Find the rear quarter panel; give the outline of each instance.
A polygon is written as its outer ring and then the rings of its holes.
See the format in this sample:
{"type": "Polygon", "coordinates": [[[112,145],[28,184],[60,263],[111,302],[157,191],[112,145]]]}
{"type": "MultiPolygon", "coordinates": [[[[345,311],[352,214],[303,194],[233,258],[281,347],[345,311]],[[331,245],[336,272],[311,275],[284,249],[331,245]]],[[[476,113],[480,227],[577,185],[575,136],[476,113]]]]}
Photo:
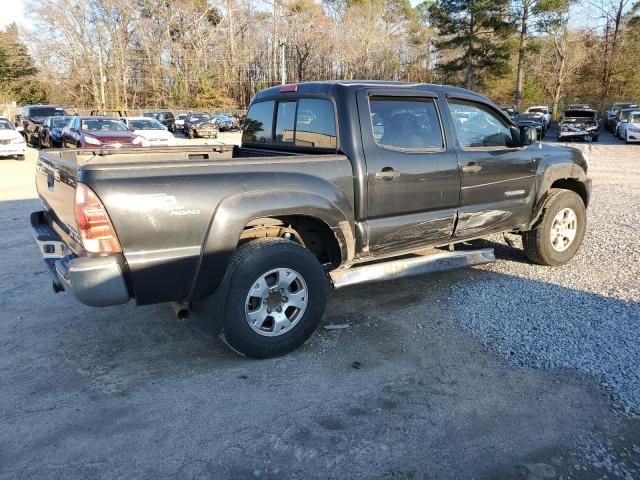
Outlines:
{"type": "Polygon", "coordinates": [[[314,215],[314,211],[297,196],[287,203],[292,191],[326,198],[352,231],[353,224],[353,175],[349,159],[339,155],[318,155],[203,161],[164,162],[139,164],[85,165],[80,172],[80,180],[96,192],[107,209],[121,244],[129,269],[130,281],[138,304],[191,299],[201,262],[216,264],[215,275],[200,284],[195,297],[201,297],[213,291],[222,277],[238,242],[240,233],[247,221],[269,213],[278,214],[284,204],[288,214],[314,215]],[[226,199],[241,199],[245,197],[251,199],[242,203],[242,208],[230,208],[226,199]],[[207,238],[212,237],[218,240],[214,251],[203,250],[207,238]],[[228,207],[218,208],[224,203],[228,207]]]}

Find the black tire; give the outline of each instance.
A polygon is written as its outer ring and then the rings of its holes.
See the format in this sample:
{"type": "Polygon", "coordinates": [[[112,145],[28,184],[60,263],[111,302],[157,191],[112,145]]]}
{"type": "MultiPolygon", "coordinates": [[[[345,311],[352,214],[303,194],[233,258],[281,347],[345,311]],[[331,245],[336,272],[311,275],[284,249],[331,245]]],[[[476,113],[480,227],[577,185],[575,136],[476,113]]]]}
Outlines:
{"type": "Polygon", "coordinates": [[[17,155],[16,158],[19,161],[24,161],[25,159],[25,155],[17,155]]]}
{"type": "Polygon", "coordinates": [[[592,142],[597,143],[599,139],[599,135],[596,135],[592,136],[592,142]]]}
{"type": "Polygon", "coordinates": [[[194,136],[194,131],[190,129],[188,132],[188,135],[187,135],[189,139],[194,139],[195,135],[194,136]]]}
{"type": "Polygon", "coordinates": [[[314,331],[320,322],[326,306],[328,283],[326,276],[320,263],[310,251],[293,241],[279,238],[263,238],[246,243],[237,249],[233,257],[230,266],[229,290],[221,337],[232,349],[244,355],[254,358],[267,358],[284,355],[296,349],[305,342],[314,331]],[[302,316],[298,318],[290,329],[276,336],[266,336],[257,332],[250,326],[245,311],[248,295],[252,286],[264,274],[278,268],[291,269],[304,279],[308,293],[307,305],[302,316]]]}
{"type": "Polygon", "coordinates": [[[538,223],[537,228],[522,233],[522,240],[525,254],[531,262],[548,266],[558,266],[569,262],[576,254],[583,240],[586,228],[586,209],[582,199],[579,195],[572,191],[561,189],[552,189],[543,207],[542,216],[538,223]],[[571,208],[576,216],[577,222],[575,238],[564,251],[557,251],[553,246],[551,240],[551,228],[556,215],[565,208],[571,208]]]}

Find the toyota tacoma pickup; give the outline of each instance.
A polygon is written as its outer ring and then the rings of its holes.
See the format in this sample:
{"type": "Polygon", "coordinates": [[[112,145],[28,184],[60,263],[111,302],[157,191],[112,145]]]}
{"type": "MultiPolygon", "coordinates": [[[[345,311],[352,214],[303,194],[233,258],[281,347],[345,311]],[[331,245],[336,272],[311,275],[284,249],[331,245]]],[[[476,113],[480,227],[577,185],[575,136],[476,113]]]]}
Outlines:
{"type": "Polygon", "coordinates": [[[139,305],[171,301],[179,317],[191,314],[197,325],[220,337],[238,353],[260,358],[286,354],[301,345],[312,333],[322,318],[329,289],[484,263],[494,260],[493,249],[455,248],[459,243],[498,233],[521,234],[526,256],[534,263],[551,266],[565,264],[575,255],[584,237],[591,182],[587,176],[588,160],[576,149],[542,145],[531,127],[518,128],[502,110],[482,96],[462,88],[397,82],[335,81],[285,85],[258,92],[248,109],[241,146],[195,146],[142,149],[103,148],[41,151],[37,164],[37,187],[43,208],[30,216],[36,238],[56,291],[67,290],[87,305],[104,307],[134,300],[139,305]]]}

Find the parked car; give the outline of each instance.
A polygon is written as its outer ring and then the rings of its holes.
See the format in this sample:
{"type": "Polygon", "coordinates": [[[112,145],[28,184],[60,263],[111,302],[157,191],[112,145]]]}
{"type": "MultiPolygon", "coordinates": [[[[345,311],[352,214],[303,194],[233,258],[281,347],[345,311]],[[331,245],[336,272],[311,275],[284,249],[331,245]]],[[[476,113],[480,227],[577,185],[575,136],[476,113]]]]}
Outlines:
{"type": "Polygon", "coordinates": [[[39,130],[38,145],[43,148],[57,148],[62,147],[62,131],[73,117],[65,116],[55,116],[53,117],[47,117],[41,126],[39,130]]]}
{"type": "Polygon", "coordinates": [[[229,131],[238,128],[239,124],[235,118],[229,115],[225,114],[219,114],[212,116],[216,121],[217,126],[220,131],[229,131]]]}
{"type": "Polygon", "coordinates": [[[615,131],[616,121],[616,116],[619,110],[626,108],[636,108],[637,104],[630,102],[616,102],[609,109],[605,111],[603,119],[605,123],[605,128],[613,133],[615,131]]]}
{"type": "Polygon", "coordinates": [[[537,129],[540,135],[539,138],[543,138],[546,133],[547,128],[545,118],[542,113],[532,112],[525,113],[521,113],[515,116],[514,120],[517,125],[521,126],[530,125],[537,129]]]}
{"type": "Polygon", "coordinates": [[[192,139],[197,137],[206,138],[217,138],[219,131],[216,119],[205,113],[195,113],[189,115],[185,120],[183,129],[184,133],[187,137],[192,139]]]}
{"type": "Polygon", "coordinates": [[[558,140],[570,140],[581,139],[594,142],[598,142],[599,136],[599,122],[597,118],[597,113],[594,109],[580,108],[566,110],[563,114],[558,125],[558,140]]]}
{"type": "Polygon", "coordinates": [[[542,115],[544,122],[543,121],[545,131],[549,129],[551,125],[551,113],[548,106],[534,106],[527,108],[526,113],[538,114],[542,115]]]}
{"type": "Polygon", "coordinates": [[[141,116],[147,117],[154,118],[166,127],[171,133],[175,133],[176,129],[175,117],[173,113],[170,111],[161,110],[163,111],[144,112],[141,116]]]}
{"type": "Polygon", "coordinates": [[[628,121],[630,113],[638,109],[636,108],[624,108],[618,110],[615,119],[614,123],[613,132],[614,136],[618,138],[623,138],[620,134],[620,129],[622,124],[628,121]]]}
{"type": "Polygon", "coordinates": [[[512,107],[506,106],[502,106],[501,109],[513,120],[519,112],[518,112],[512,107]]]}
{"type": "Polygon", "coordinates": [[[170,146],[175,145],[175,138],[173,134],[166,129],[168,128],[154,118],[144,117],[128,117],[123,119],[126,126],[132,131],[134,135],[143,138],[142,146],[170,146]]]}
{"type": "Polygon", "coordinates": [[[184,121],[188,115],[188,114],[184,113],[183,114],[179,114],[175,117],[175,121],[174,123],[175,127],[175,131],[181,130],[182,132],[184,129],[184,121]]]}
{"type": "Polygon", "coordinates": [[[28,105],[23,107],[19,122],[23,128],[22,132],[26,140],[27,144],[38,146],[39,134],[40,127],[46,118],[54,116],[68,116],[68,114],[63,107],[43,104],[41,105],[28,105]]]}
{"type": "Polygon", "coordinates": [[[234,350],[254,358],[286,354],[299,346],[312,334],[324,314],[328,289],[489,262],[495,258],[491,249],[449,251],[460,242],[502,232],[521,234],[525,253],[532,262],[544,265],[562,265],[573,259],[583,239],[591,187],[586,156],[578,150],[544,144],[533,146],[537,133],[530,127],[518,128],[494,103],[469,90],[438,85],[401,84],[394,82],[336,81],[277,86],[256,93],[249,108],[241,146],[186,146],[144,151],[40,151],[35,183],[44,209],[33,213],[30,219],[55,289],[66,289],[87,305],[106,306],[124,303],[134,298],[138,305],[172,301],[178,316],[193,315],[196,325],[222,337],[234,350]],[[381,136],[377,139],[370,119],[379,118],[381,136]],[[466,122],[460,122],[459,110],[467,113],[466,122]],[[424,253],[426,247],[436,248],[435,254],[424,253]]]}
{"type": "Polygon", "coordinates": [[[9,157],[13,156],[20,160],[24,160],[26,152],[26,143],[24,138],[21,133],[17,131],[12,123],[8,118],[0,117],[0,157],[9,157]]]}
{"type": "Polygon", "coordinates": [[[620,139],[625,140],[626,143],[633,143],[640,142],[640,109],[630,109],[628,112],[618,125],[617,135],[620,139]]]}
{"type": "Polygon", "coordinates": [[[546,130],[544,125],[539,117],[530,118],[526,116],[522,117],[523,116],[519,115],[514,119],[514,123],[519,127],[529,126],[535,129],[537,133],[537,138],[541,140],[543,139],[546,133],[546,130]]]}
{"type": "Polygon", "coordinates": [[[126,147],[137,147],[141,146],[143,142],[143,138],[135,135],[128,129],[122,119],[110,117],[92,116],[74,116],[62,131],[61,140],[63,147],[70,148],[84,148],[107,147],[115,148],[126,147]]]}

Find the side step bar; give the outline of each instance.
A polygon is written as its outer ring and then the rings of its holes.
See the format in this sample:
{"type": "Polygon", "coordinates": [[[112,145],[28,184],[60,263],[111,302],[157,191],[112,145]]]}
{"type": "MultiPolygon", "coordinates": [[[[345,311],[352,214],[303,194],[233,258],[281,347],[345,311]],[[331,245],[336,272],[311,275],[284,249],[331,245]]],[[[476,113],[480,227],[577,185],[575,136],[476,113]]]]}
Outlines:
{"type": "Polygon", "coordinates": [[[353,285],[385,280],[389,280],[461,268],[488,263],[495,261],[494,251],[491,247],[487,249],[449,252],[389,261],[345,269],[334,270],[330,274],[334,289],[353,285]]]}

